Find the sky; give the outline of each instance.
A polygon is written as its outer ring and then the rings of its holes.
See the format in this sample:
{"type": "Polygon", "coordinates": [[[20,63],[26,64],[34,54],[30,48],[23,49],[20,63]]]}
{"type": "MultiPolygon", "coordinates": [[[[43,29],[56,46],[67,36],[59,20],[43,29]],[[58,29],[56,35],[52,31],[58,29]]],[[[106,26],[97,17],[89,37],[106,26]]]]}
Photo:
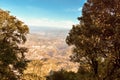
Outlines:
{"type": "Polygon", "coordinates": [[[7,10],[11,12],[11,15],[15,16],[29,26],[44,27],[50,27],[67,28],[71,28],[73,24],[75,24],[79,23],[77,19],[77,17],[81,16],[81,13],[83,5],[84,4],[86,0],[0,0],[0,8],[4,10],[7,10]]]}

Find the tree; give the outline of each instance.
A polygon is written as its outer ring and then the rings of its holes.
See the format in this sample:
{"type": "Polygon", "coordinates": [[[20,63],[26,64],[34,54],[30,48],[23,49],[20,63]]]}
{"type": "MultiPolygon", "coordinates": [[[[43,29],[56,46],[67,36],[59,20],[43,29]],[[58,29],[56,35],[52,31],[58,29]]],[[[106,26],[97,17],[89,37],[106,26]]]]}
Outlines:
{"type": "Polygon", "coordinates": [[[69,71],[71,72],[66,71],[62,69],[58,71],[53,71],[53,74],[46,76],[46,80],[80,80],[79,75],[78,77],[77,73],[73,72],[69,71]]]}
{"type": "Polygon", "coordinates": [[[4,11],[0,9],[0,79],[3,80],[15,80],[19,78],[22,73],[22,72],[25,68],[26,64],[26,60],[24,55],[24,52],[28,51],[27,50],[27,48],[21,46],[20,44],[22,44],[26,41],[26,37],[25,36],[29,31],[28,26],[26,25],[15,17],[10,15],[9,12],[10,11],[4,11]]]}
{"type": "Polygon", "coordinates": [[[79,62],[81,66],[86,66],[86,70],[87,69],[94,75],[90,76],[92,77],[96,80],[116,80],[120,79],[120,75],[119,77],[120,71],[120,0],[87,0],[87,1],[84,5],[82,11],[82,16],[77,18],[80,22],[81,23],[77,25],[73,25],[73,27],[70,31],[69,34],[66,39],[66,43],[69,45],[74,45],[73,55],[71,56],[71,60],[74,61],[79,62]]]}

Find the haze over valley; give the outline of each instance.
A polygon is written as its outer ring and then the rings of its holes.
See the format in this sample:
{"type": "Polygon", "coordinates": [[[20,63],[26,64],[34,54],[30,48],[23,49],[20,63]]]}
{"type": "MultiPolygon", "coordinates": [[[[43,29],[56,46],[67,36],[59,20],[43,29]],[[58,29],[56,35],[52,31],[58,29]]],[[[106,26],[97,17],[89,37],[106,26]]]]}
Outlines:
{"type": "MultiPolygon", "coordinates": [[[[79,65],[72,62],[70,62],[70,60],[69,56],[71,55],[72,51],[72,47],[70,47],[66,44],[65,39],[69,31],[69,29],[52,28],[42,27],[43,28],[39,27],[34,29],[33,26],[30,33],[30,34],[27,35],[27,42],[25,44],[25,48],[26,46],[29,50],[27,54],[26,52],[26,58],[29,60],[38,60],[42,61],[42,69],[43,75],[48,75],[48,74],[51,70],[53,71],[57,71],[63,69],[67,70],[68,71],[75,71],[76,73],[78,66],[79,65]]],[[[26,72],[28,73],[28,71],[31,73],[33,71],[28,70],[26,72]]],[[[39,72],[38,70],[37,72],[39,72]]]]}

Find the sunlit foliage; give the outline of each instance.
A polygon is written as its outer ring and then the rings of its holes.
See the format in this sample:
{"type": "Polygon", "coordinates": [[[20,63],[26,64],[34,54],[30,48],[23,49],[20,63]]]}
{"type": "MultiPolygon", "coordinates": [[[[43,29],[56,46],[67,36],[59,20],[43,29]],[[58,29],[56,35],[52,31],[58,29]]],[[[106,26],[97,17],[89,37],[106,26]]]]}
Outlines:
{"type": "Polygon", "coordinates": [[[40,60],[31,60],[26,64],[28,64],[26,68],[26,70],[24,70],[24,72],[22,76],[22,79],[25,80],[45,80],[45,75],[47,75],[42,73],[45,73],[45,70],[42,70],[43,62],[40,60]]]}
{"type": "Polygon", "coordinates": [[[15,17],[10,15],[9,11],[4,11],[0,9],[0,80],[14,80],[19,79],[20,76],[25,68],[26,64],[26,60],[24,55],[24,52],[28,51],[27,50],[27,48],[19,46],[21,45],[19,44],[23,44],[26,40],[26,37],[25,36],[29,31],[28,26],[23,23],[23,22],[19,20],[15,17]]]}
{"type": "Polygon", "coordinates": [[[81,66],[84,65],[88,71],[89,72],[93,74],[87,78],[90,79],[90,77],[92,77],[96,80],[119,80],[120,78],[120,38],[120,0],[87,0],[87,1],[84,5],[82,11],[82,16],[77,19],[81,22],[77,25],[73,25],[73,27],[70,31],[68,36],[67,37],[66,41],[68,45],[74,45],[73,55],[71,56],[71,60],[77,62],[79,62],[81,66]]]}

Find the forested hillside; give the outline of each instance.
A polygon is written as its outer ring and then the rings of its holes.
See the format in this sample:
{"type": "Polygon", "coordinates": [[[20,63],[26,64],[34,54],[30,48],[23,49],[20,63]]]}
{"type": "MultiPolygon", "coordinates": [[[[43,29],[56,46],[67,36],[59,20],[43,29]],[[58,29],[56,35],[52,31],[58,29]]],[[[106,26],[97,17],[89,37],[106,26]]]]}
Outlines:
{"type": "MultiPolygon", "coordinates": [[[[83,7],[78,9],[78,10],[82,12],[82,14],[77,18],[79,22],[78,24],[74,24],[70,30],[63,28],[49,28],[53,26],[56,27],[56,24],[60,24],[57,26],[60,26],[64,24],[64,23],[68,24],[73,22],[69,21],[66,21],[54,22],[57,21],[59,20],[52,21],[49,21],[49,19],[45,19],[39,20],[37,19],[33,19],[33,22],[37,25],[40,23],[42,27],[35,27],[31,26],[29,27],[23,22],[16,17],[12,16],[9,11],[5,11],[1,9],[0,10],[0,80],[120,80],[120,0],[88,0],[84,3],[83,7]],[[48,26],[48,24],[53,24],[48,27],[47,27],[43,28],[43,22],[44,24],[48,26]],[[29,28],[31,29],[29,33],[29,28]]],[[[76,10],[76,9],[67,9],[65,15],[68,11],[70,13],[74,12],[75,14],[76,10]]],[[[57,10],[52,6],[51,7],[59,13],[58,8],[57,10]]],[[[73,5],[72,0],[69,5],[73,5]]],[[[59,9],[61,10],[63,6],[65,7],[65,5],[63,5],[59,9]]],[[[31,8],[37,10],[39,10],[36,8],[31,8]]],[[[65,16],[69,16],[70,18],[70,14],[69,14],[65,16]]],[[[45,12],[42,8],[41,11],[45,12]]],[[[49,8],[50,9],[48,12],[53,9],[49,8]]],[[[77,4],[77,0],[76,0],[76,4],[77,4]]],[[[58,3],[54,2],[58,5],[58,3]]],[[[62,13],[59,14],[63,15],[62,13]]],[[[72,6],[73,7],[77,5],[72,6]]],[[[55,19],[57,19],[56,16],[55,19]]],[[[30,21],[29,19],[28,22],[30,21]]]]}

